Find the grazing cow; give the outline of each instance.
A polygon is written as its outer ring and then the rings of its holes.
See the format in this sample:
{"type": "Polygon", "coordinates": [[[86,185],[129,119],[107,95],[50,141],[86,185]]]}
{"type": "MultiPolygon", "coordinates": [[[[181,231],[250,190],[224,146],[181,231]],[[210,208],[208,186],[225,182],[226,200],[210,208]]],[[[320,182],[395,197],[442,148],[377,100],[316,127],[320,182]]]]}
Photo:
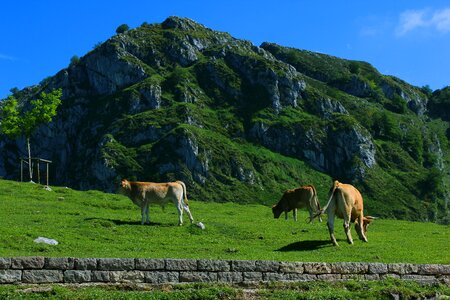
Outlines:
{"type": "Polygon", "coordinates": [[[141,208],[141,224],[150,223],[149,214],[149,204],[153,203],[160,204],[163,208],[171,199],[177,208],[179,217],[178,225],[182,225],[183,221],[182,219],[183,209],[185,210],[189,217],[192,224],[193,220],[188,204],[185,184],[181,181],[163,183],[143,182],[131,182],[125,179],[123,179],[121,183],[121,193],[129,197],[133,202],[135,204],[141,208]]]}
{"type": "Polygon", "coordinates": [[[327,223],[331,240],[335,246],[338,246],[334,233],[334,223],[335,215],[340,218],[344,219],[344,230],[346,234],[348,243],[353,244],[353,241],[350,230],[350,224],[355,222],[355,228],[360,239],[365,242],[368,242],[366,235],[367,231],[367,227],[374,218],[375,217],[368,216],[364,217],[363,212],[363,199],[359,191],[353,186],[349,184],[343,184],[336,180],[330,190],[328,203],[321,212],[327,211],[328,217],[328,221],[327,223]]]}
{"type": "MultiPolygon", "coordinates": [[[[312,185],[309,185],[285,191],[283,195],[277,204],[272,207],[272,211],[275,219],[279,217],[283,211],[285,214],[285,219],[287,219],[289,211],[293,210],[294,220],[297,221],[297,209],[300,208],[307,207],[310,215],[310,221],[312,221],[314,214],[320,211],[320,203],[319,203],[315,187],[312,185]]],[[[320,217],[320,221],[322,221],[320,217]]]]}

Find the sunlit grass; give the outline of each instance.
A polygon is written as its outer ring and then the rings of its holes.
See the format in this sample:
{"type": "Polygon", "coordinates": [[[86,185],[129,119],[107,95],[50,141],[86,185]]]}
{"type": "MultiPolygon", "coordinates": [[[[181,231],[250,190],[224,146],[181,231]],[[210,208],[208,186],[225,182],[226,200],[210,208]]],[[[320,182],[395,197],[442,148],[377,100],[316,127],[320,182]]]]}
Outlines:
{"type": "Polygon", "coordinates": [[[191,199],[190,206],[196,222],[201,221],[206,225],[205,231],[189,223],[188,217],[183,218],[185,223],[182,227],[177,226],[177,213],[174,205],[168,205],[164,212],[159,206],[151,206],[150,211],[151,225],[140,226],[140,211],[127,197],[95,191],[82,192],[53,186],[53,191],[46,191],[39,185],[0,180],[0,222],[2,229],[0,236],[0,257],[41,255],[55,257],[118,257],[244,259],[291,261],[321,261],[325,262],[348,261],[426,263],[450,263],[448,248],[450,240],[449,226],[426,223],[378,219],[369,228],[367,244],[357,240],[356,231],[352,231],[355,241],[354,246],[346,243],[341,220],[336,221],[336,235],[341,247],[335,247],[330,243],[325,219],[323,223],[315,222],[311,224],[306,223],[307,213],[302,211],[299,215],[299,221],[274,219],[270,208],[262,205],[241,205],[233,203],[208,203],[191,199]],[[54,246],[32,242],[39,236],[55,239],[60,243],[54,246]]]}
{"type": "Polygon", "coordinates": [[[450,294],[450,288],[442,284],[424,285],[411,281],[404,281],[390,278],[380,281],[366,281],[320,282],[272,283],[255,285],[246,288],[236,287],[220,284],[192,284],[156,286],[148,286],[127,284],[103,286],[68,286],[46,285],[37,286],[15,285],[0,285],[0,299],[139,299],[251,299],[387,299],[446,299],[450,294]]]}

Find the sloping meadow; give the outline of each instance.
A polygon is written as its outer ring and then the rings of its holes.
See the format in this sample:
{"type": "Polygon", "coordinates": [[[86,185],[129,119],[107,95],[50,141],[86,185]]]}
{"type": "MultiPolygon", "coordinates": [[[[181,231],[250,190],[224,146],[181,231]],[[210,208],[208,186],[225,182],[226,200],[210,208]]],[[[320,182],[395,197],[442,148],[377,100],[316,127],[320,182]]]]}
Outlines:
{"type": "MultiPolygon", "coordinates": [[[[163,210],[157,206],[150,206],[151,225],[140,225],[140,210],[127,198],[121,195],[92,191],[82,192],[62,187],[52,187],[52,191],[44,190],[41,185],[0,180],[0,218],[2,226],[0,257],[21,256],[80,257],[118,257],[244,259],[285,261],[304,261],[336,262],[345,261],[427,263],[450,263],[448,255],[449,226],[426,223],[378,219],[369,228],[367,244],[355,239],[354,245],[346,245],[344,231],[337,220],[336,234],[341,247],[333,247],[329,239],[325,221],[306,224],[307,214],[302,211],[296,223],[290,214],[289,220],[274,219],[270,207],[257,204],[220,203],[203,199],[190,199],[190,207],[196,222],[200,221],[207,227],[203,230],[185,218],[184,226],[178,227],[176,208],[171,204],[163,210]],[[40,236],[57,240],[59,245],[36,244],[33,240],[40,236]]],[[[353,236],[357,236],[353,228],[353,236]]]]}

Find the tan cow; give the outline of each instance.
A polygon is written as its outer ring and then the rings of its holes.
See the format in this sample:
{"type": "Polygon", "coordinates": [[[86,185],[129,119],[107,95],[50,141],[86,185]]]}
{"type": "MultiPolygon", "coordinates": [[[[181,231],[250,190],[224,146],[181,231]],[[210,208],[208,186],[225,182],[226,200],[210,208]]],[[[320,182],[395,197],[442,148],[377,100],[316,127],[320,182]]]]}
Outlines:
{"type": "MultiPolygon", "coordinates": [[[[320,203],[319,203],[315,187],[312,185],[307,185],[298,188],[285,191],[283,195],[277,204],[272,207],[272,211],[275,219],[279,217],[283,211],[285,214],[285,219],[287,219],[289,211],[293,210],[294,216],[295,221],[297,221],[297,209],[305,207],[308,209],[310,216],[310,221],[312,221],[314,214],[320,211],[320,203]]],[[[322,221],[320,217],[318,218],[322,221]]]]}
{"type": "Polygon", "coordinates": [[[336,180],[330,190],[328,203],[321,212],[327,211],[328,217],[328,221],[327,223],[331,240],[335,246],[338,246],[334,233],[334,223],[335,215],[344,220],[344,230],[346,234],[348,243],[353,244],[353,241],[350,230],[350,224],[355,222],[355,228],[361,241],[367,242],[367,227],[374,218],[375,217],[368,216],[364,217],[363,210],[363,198],[359,191],[353,186],[349,184],[343,184],[336,180]]]}
{"type": "Polygon", "coordinates": [[[185,184],[181,181],[163,183],[143,182],[131,182],[125,179],[123,179],[121,183],[121,193],[129,197],[133,202],[135,204],[141,208],[141,224],[150,223],[149,214],[149,204],[153,203],[161,205],[163,208],[170,200],[174,203],[178,211],[179,219],[178,225],[182,226],[183,220],[182,221],[183,208],[189,216],[191,223],[194,221],[190,211],[188,203],[185,184]]]}

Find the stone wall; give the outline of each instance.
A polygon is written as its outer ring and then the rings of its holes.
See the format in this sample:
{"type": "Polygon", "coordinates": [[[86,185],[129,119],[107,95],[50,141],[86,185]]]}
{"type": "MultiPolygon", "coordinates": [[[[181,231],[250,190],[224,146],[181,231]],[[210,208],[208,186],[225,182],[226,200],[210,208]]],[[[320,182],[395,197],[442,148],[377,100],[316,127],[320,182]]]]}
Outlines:
{"type": "Polygon", "coordinates": [[[380,280],[388,276],[425,283],[442,283],[450,285],[450,265],[426,264],[412,264],[356,263],[350,262],[334,263],[259,261],[231,260],[153,259],[139,258],[71,258],[33,257],[15,257],[13,258],[0,258],[0,284],[83,283],[132,283],[169,284],[200,282],[214,282],[234,284],[239,284],[276,281],[311,281],[320,280],[331,281],[355,279],[370,280],[380,280]]]}

